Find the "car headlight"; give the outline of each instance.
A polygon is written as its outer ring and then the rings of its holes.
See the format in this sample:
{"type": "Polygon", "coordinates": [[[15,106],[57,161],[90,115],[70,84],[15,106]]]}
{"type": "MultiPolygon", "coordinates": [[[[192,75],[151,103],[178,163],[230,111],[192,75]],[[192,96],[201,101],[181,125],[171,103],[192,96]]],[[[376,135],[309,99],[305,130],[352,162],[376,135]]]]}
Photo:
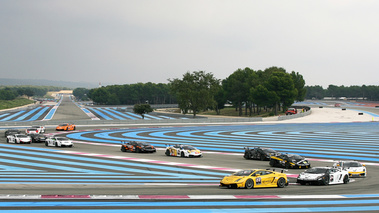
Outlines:
{"type": "Polygon", "coordinates": [[[239,182],[242,178],[238,179],[237,178],[236,182],[239,182]]]}

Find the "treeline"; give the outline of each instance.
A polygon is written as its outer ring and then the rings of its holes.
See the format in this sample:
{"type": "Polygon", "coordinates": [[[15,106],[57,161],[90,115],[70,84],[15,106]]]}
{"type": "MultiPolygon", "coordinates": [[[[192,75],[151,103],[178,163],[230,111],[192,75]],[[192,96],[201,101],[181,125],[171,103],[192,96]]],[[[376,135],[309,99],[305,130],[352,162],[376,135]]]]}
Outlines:
{"type": "Polygon", "coordinates": [[[369,101],[378,101],[379,99],[379,86],[370,85],[370,86],[363,85],[361,86],[348,86],[346,87],[342,85],[343,86],[330,85],[325,89],[324,90],[322,86],[307,86],[305,87],[307,91],[306,95],[306,99],[322,99],[325,97],[330,97],[338,99],[338,98],[345,97],[349,99],[363,99],[369,101]]]}
{"type": "Polygon", "coordinates": [[[104,87],[95,88],[93,89],[77,88],[73,90],[73,94],[77,99],[82,100],[86,100],[91,99],[95,104],[108,105],[130,105],[146,103],[153,104],[171,104],[176,103],[176,99],[170,93],[170,89],[168,84],[159,83],[157,84],[149,82],[147,83],[128,84],[122,85],[111,85],[104,87]]]}
{"type": "Polygon", "coordinates": [[[290,106],[296,101],[300,101],[304,100],[305,92],[304,86],[305,82],[301,74],[293,72],[287,73],[285,69],[276,67],[271,67],[264,70],[254,70],[249,68],[239,69],[225,79],[221,81],[202,71],[184,74],[182,79],[176,79],[170,80],[172,92],[177,96],[180,108],[185,112],[190,109],[194,115],[201,110],[214,109],[219,113],[219,110],[223,108],[226,103],[231,103],[239,112],[240,117],[243,112],[243,108],[245,108],[245,114],[250,116],[254,113],[258,114],[263,110],[268,111],[269,108],[277,115],[279,110],[284,110],[290,106]]]}
{"type": "Polygon", "coordinates": [[[67,89],[68,88],[49,86],[11,86],[9,87],[0,87],[0,100],[12,100],[20,96],[25,96],[30,97],[34,96],[35,97],[42,97],[46,95],[48,91],[58,91],[63,89],[67,89]]]}
{"type": "Polygon", "coordinates": [[[183,79],[172,79],[169,84],[144,83],[121,85],[115,85],[97,88],[89,90],[84,88],[78,88],[73,91],[74,95],[79,99],[84,100],[88,98],[97,104],[113,105],[124,104],[131,105],[144,103],[155,104],[167,104],[178,103],[183,112],[190,110],[194,113],[202,110],[211,109],[218,111],[224,107],[225,103],[230,103],[238,109],[241,116],[243,107],[245,107],[245,114],[249,113],[250,116],[253,112],[259,113],[261,109],[273,108],[276,115],[278,110],[283,110],[291,105],[296,101],[300,101],[304,100],[305,94],[305,82],[301,74],[293,72],[287,73],[285,69],[276,67],[271,67],[264,70],[253,70],[249,68],[239,69],[223,80],[215,79],[212,74],[208,74],[203,71],[183,74],[183,79]]]}

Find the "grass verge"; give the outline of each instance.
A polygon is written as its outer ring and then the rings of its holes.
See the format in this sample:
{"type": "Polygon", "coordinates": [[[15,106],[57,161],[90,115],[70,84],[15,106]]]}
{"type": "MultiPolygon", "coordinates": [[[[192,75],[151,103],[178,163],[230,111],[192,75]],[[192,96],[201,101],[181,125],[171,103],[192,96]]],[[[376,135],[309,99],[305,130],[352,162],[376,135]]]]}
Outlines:
{"type": "Polygon", "coordinates": [[[0,110],[4,109],[8,109],[18,107],[23,106],[34,103],[34,102],[35,101],[24,98],[17,98],[13,100],[0,100],[0,110]]]}

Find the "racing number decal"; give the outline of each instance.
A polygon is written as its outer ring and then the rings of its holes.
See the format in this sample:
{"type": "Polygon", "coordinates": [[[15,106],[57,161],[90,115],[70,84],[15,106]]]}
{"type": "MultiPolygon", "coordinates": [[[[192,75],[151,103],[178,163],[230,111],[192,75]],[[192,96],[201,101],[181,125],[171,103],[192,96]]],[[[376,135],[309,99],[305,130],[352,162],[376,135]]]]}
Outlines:
{"type": "Polygon", "coordinates": [[[262,183],[261,177],[257,177],[256,180],[256,184],[259,185],[262,183]]]}
{"type": "Polygon", "coordinates": [[[342,177],[342,174],[339,174],[339,176],[338,180],[341,181],[342,177]]]}

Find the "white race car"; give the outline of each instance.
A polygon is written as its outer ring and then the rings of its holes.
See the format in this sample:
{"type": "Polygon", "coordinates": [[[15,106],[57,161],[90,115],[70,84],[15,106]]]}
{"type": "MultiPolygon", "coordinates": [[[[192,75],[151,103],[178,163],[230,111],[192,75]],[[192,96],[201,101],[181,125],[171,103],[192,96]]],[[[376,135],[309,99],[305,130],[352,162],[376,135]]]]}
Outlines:
{"type": "Polygon", "coordinates": [[[29,136],[22,134],[17,134],[13,135],[8,135],[7,138],[7,143],[16,143],[20,144],[21,143],[25,144],[26,143],[30,144],[32,142],[32,138],[29,136]]]}
{"type": "Polygon", "coordinates": [[[32,128],[34,128],[38,129],[38,133],[45,133],[45,126],[35,125],[33,125],[32,128]]]}
{"type": "Polygon", "coordinates": [[[337,167],[341,167],[346,170],[348,171],[350,177],[366,177],[367,173],[367,168],[366,170],[365,164],[361,164],[360,162],[354,161],[337,161],[333,166],[337,167]]]}
{"type": "Polygon", "coordinates": [[[202,155],[201,151],[194,147],[189,145],[167,145],[165,153],[167,156],[171,156],[188,157],[202,157],[202,155]]]}
{"type": "Polygon", "coordinates": [[[69,139],[65,137],[61,137],[57,136],[58,137],[49,137],[45,142],[45,146],[53,146],[60,147],[64,146],[67,147],[71,147],[73,146],[73,142],[69,139]]]}
{"type": "Polygon", "coordinates": [[[40,130],[36,128],[32,128],[34,127],[30,128],[27,128],[25,131],[26,134],[38,134],[40,130]]]}
{"type": "Polygon", "coordinates": [[[325,185],[334,184],[346,184],[350,181],[348,171],[343,169],[339,167],[313,167],[299,174],[298,178],[297,179],[297,183],[302,184],[300,185],[311,184],[325,185]]]}

